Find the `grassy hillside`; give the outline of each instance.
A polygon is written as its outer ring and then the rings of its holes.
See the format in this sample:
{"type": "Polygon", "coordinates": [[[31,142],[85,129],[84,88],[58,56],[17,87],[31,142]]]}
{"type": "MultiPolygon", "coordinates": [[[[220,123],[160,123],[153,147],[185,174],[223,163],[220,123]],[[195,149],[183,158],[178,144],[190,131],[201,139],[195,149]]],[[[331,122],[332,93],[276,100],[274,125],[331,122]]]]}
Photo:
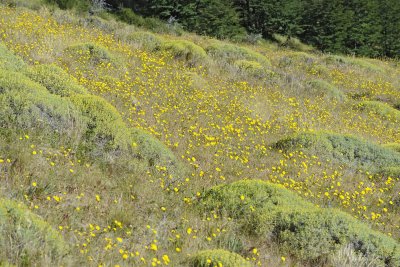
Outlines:
{"type": "Polygon", "coordinates": [[[35,266],[306,266],[400,266],[400,151],[400,62],[338,56],[287,50],[268,43],[253,45],[229,43],[185,33],[180,36],[152,33],[138,27],[94,16],[80,17],[65,11],[33,5],[36,10],[0,5],[0,265],[35,266]]]}

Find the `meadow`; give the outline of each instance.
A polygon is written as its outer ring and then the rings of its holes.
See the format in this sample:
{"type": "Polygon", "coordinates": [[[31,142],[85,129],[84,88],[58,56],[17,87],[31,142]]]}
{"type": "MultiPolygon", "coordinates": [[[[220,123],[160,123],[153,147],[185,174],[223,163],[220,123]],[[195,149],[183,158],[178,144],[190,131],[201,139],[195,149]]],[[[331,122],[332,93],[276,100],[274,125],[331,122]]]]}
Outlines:
{"type": "Polygon", "coordinates": [[[139,27],[96,16],[79,16],[71,12],[40,6],[33,8],[0,6],[0,12],[0,262],[1,266],[348,266],[400,266],[400,66],[398,61],[360,58],[290,50],[271,43],[238,44],[185,33],[152,33],[139,27]]]}

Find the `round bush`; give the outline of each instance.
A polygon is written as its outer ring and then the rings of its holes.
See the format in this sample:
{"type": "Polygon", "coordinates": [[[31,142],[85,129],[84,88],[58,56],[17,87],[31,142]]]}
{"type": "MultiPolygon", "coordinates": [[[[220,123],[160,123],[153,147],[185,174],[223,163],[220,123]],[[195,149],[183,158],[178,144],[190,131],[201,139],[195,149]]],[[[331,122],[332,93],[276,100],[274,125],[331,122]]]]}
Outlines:
{"type": "Polygon", "coordinates": [[[206,49],[207,54],[213,58],[224,61],[229,63],[233,63],[238,60],[243,60],[254,61],[259,63],[263,66],[267,67],[272,66],[270,62],[265,56],[250,49],[243,47],[227,43],[217,41],[213,41],[211,45],[207,46],[206,49]]]}
{"type": "Polygon", "coordinates": [[[338,162],[359,166],[370,167],[368,168],[375,169],[390,166],[395,166],[400,164],[400,154],[392,150],[376,144],[357,138],[353,136],[322,132],[315,133],[303,133],[283,139],[274,144],[274,148],[285,151],[304,150],[324,158],[338,162]]]}
{"type": "Polygon", "coordinates": [[[205,63],[207,59],[207,55],[203,48],[189,41],[183,40],[177,40],[173,41],[168,41],[163,44],[163,48],[166,50],[171,52],[174,57],[178,59],[182,59],[189,63],[189,64],[194,65],[205,63]]]}
{"type": "Polygon", "coordinates": [[[328,97],[328,98],[332,98],[341,101],[345,100],[346,98],[345,94],[339,89],[337,88],[333,85],[323,80],[317,79],[309,81],[309,84],[312,91],[315,91],[315,93],[324,95],[328,97]]]}
{"type": "Polygon", "coordinates": [[[84,43],[82,44],[78,44],[67,47],[64,51],[65,54],[64,57],[74,61],[80,62],[80,64],[84,64],[89,65],[85,67],[95,66],[102,64],[106,65],[107,64],[113,64],[114,66],[118,66],[118,63],[115,57],[104,47],[100,45],[92,43],[84,43]]]}
{"type": "Polygon", "coordinates": [[[83,146],[85,147],[84,151],[90,151],[96,154],[100,154],[105,151],[124,150],[126,151],[130,142],[130,136],[128,128],[123,121],[121,116],[114,106],[113,106],[104,99],[94,95],[72,95],[70,98],[72,102],[81,114],[81,116],[85,117],[87,124],[87,130],[84,135],[83,146]]]}
{"type": "Polygon", "coordinates": [[[207,250],[201,251],[189,258],[188,262],[190,267],[216,267],[214,266],[221,267],[251,267],[251,264],[239,255],[225,250],[219,249],[213,250],[207,250]]]}
{"type": "Polygon", "coordinates": [[[246,60],[238,60],[234,62],[234,66],[238,67],[237,68],[245,73],[255,76],[259,76],[258,77],[262,76],[265,72],[262,66],[259,62],[246,60]]]}
{"type": "Polygon", "coordinates": [[[58,264],[59,265],[61,261],[68,252],[68,247],[59,233],[55,230],[38,216],[29,211],[26,207],[13,201],[6,199],[0,199],[0,259],[7,259],[9,263],[15,264],[19,266],[51,265],[58,264]]]}
{"type": "Polygon", "coordinates": [[[274,242],[283,253],[291,255],[300,260],[316,265],[326,262],[330,255],[344,246],[350,244],[357,253],[361,253],[364,257],[377,260],[389,266],[398,266],[400,262],[400,245],[394,239],[373,230],[368,226],[361,223],[348,214],[335,209],[323,209],[313,205],[281,186],[257,180],[249,180],[235,182],[231,184],[217,186],[208,190],[198,204],[203,212],[215,211],[222,215],[227,214],[244,230],[240,233],[245,236],[250,234],[260,238],[264,238],[267,243],[274,242]]]}
{"type": "Polygon", "coordinates": [[[161,38],[149,32],[144,32],[138,31],[140,32],[135,32],[131,34],[127,37],[127,40],[138,45],[139,45],[139,47],[149,51],[154,51],[159,50],[162,46],[163,42],[161,38]]]}
{"type": "Polygon", "coordinates": [[[26,65],[23,60],[19,57],[15,55],[10,51],[8,49],[3,43],[0,43],[0,68],[3,69],[17,72],[22,70],[26,68],[26,65]]]}
{"type": "Polygon", "coordinates": [[[88,94],[87,90],[82,86],[78,84],[75,80],[62,69],[55,65],[36,65],[36,66],[29,68],[27,72],[27,76],[31,78],[32,80],[37,82],[47,88],[50,93],[62,96],[69,96],[73,93],[82,94],[88,94]]]}
{"type": "Polygon", "coordinates": [[[75,136],[84,130],[84,124],[81,117],[70,101],[57,95],[51,94],[42,86],[22,74],[8,71],[0,71],[0,117],[1,115],[0,126],[7,128],[21,130],[43,129],[42,133],[47,135],[60,134],[64,133],[71,136],[75,136]]]}
{"type": "Polygon", "coordinates": [[[376,101],[363,101],[357,105],[357,108],[361,110],[366,112],[375,114],[379,116],[383,119],[389,120],[395,122],[400,122],[400,111],[394,108],[389,105],[382,102],[376,101]]]}

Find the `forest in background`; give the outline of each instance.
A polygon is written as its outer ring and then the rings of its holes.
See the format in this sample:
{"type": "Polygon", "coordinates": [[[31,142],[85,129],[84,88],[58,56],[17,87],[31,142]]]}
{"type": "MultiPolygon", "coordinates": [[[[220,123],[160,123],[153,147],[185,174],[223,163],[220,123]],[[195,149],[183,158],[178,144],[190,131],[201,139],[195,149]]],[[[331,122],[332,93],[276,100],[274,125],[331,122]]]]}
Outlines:
{"type": "Polygon", "coordinates": [[[84,0],[47,0],[56,3],[62,8],[90,6],[91,2],[109,9],[126,21],[135,21],[135,14],[147,17],[155,17],[182,26],[185,30],[222,39],[254,41],[261,38],[268,39],[277,39],[284,45],[294,38],[298,38],[303,42],[325,52],[374,57],[400,57],[400,1],[396,0],[270,0],[200,0],[98,0],[94,1],[84,0]]]}

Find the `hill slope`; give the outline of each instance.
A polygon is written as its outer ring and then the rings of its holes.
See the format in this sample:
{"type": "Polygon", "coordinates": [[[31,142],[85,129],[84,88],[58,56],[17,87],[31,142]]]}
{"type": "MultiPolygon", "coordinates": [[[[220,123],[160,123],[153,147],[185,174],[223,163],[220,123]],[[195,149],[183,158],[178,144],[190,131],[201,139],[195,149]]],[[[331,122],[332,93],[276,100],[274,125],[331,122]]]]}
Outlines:
{"type": "Polygon", "coordinates": [[[400,195],[399,142],[400,68],[398,62],[334,56],[283,50],[271,45],[254,46],[224,42],[189,34],[179,36],[154,34],[135,27],[93,16],[79,17],[65,11],[43,8],[36,11],[0,6],[0,161],[1,197],[0,232],[11,238],[0,239],[0,246],[10,247],[9,240],[18,240],[20,250],[6,249],[0,256],[0,264],[32,265],[50,262],[63,265],[206,266],[221,264],[225,266],[282,266],[296,264],[303,266],[343,266],[346,262],[353,266],[369,263],[380,266],[399,266],[400,195]],[[38,240],[54,237],[58,244],[43,249],[43,254],[38,256],[36,243],[27,242],[33,228],[42,229],[38,240]],[[324,238],[326,246],[314,249],[315,233],[324,238]],[[22,222],[16,229],[9,227],[16,222],[22,222]]]}

